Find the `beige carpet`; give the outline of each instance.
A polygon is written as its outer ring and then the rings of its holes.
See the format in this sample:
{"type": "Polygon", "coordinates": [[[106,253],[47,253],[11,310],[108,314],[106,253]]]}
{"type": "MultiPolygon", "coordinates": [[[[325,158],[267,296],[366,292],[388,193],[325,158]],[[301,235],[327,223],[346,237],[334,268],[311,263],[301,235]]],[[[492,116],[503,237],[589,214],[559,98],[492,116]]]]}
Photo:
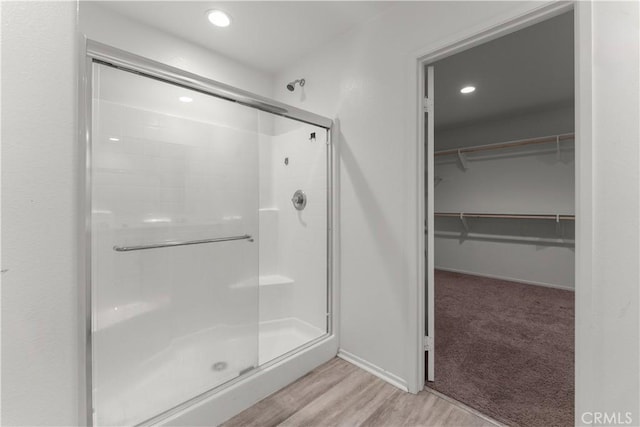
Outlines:
{"type": "Polygon", "coordinates": [[[574,292],[441,271],[436,271],[436,381],[427,385],[507,425],[539,427],[574,426],[574,292]]]}

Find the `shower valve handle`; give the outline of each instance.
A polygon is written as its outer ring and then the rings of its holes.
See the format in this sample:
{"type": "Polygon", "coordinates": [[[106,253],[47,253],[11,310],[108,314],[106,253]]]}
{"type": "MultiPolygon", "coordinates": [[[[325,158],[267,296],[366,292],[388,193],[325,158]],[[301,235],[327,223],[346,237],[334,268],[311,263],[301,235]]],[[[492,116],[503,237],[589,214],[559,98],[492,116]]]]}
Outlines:
{"type": "Polygon", "coordinates": [[[301,190],[297,190],[294,194],[291,200],[293,205],[295,209],[300,211],[304,209],[306,206],[307,201],[307,197],[305,193],[301,190]]]}

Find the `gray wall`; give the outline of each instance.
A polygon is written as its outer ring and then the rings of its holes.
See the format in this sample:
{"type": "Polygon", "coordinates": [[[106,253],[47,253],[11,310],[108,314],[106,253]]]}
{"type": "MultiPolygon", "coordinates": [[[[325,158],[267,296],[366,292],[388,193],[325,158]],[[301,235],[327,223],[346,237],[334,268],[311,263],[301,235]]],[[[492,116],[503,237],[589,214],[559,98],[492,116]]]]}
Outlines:
{"type": "Polygon", "coordinates": [[[78,423],[78,296],[76,228],[78,219],[77,198],[79,191],[76,143],[76,4],[72,2],[2,2],[2,270],[2,425],[74,425],[78,423]]]}
{"type": "MultiPolygon", "coordinates": [[[[561,142],[561,151],[559,157],[554,143],[523,148],[468,154],[469,170],[463,170],[455,156],[436,157],[435,173],[440,179],[435,186],[435,212],[460,212],[558,214],[573,214],[575,193],[575,154],[573,141],[561,142]]],[[[468,234],[459,219],[436,218],[435,259],[436,268],[568,289],[574,289],[575,254],[573,249],[574,225],[572,221],[563,221],[558,230],[554,221],[497,219],[468,219],[468,234]]],[[[437,131],[435,142],[437,149],[464,147],[573,132],[574,111],[572,106],[557,106],[553,108],[437,131]]]]}

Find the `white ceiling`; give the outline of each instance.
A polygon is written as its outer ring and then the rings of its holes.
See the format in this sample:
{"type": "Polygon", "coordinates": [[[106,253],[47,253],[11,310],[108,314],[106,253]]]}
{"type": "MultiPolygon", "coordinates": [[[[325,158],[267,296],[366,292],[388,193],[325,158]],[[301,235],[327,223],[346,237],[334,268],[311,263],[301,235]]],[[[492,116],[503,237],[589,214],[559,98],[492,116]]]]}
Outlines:
{"type": "Polygon", "coordinates": [[[435,63],[435,124],[437,129],[444,129],[457,125],[556,106],[572,105],[574,96],[573,49],[573,20],[572,11],[562,15],[452,56],[435,63]],[[460,94],[460,88],[470,84],[477,88],[474,93],[466,95],[460,94]]]}
{"type": "Polygon", "coordinates": [[[392,6],[392,2],[359,1],[197,1],[102,1],[100,5],[115,12],[220,53],[255,68],[269,72],[278,71],[333,38],[371,19],[392,6]],[[232,26],[225,28],[217,28],[211,25],[206,18],[206,10],[222,9],[232,17],[232,26]]]}

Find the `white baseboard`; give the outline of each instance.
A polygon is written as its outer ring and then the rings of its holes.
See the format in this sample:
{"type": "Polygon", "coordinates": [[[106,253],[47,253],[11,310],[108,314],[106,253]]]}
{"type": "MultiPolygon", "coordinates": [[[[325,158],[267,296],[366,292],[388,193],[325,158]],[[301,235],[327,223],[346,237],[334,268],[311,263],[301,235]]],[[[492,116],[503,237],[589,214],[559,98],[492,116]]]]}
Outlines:
{"type": "Polygon", "coordinates": [[[564,286],[560,285],[542,282],[532,281],[509,277],[503,276],[495,275],[473,272],[457,269],[435,266],[435,270],[439,270],[456,273],[501,280],[510,281],[523,284],[540,286],[564,290],[571,291],[576,291],[573,287],[564,286]]]}
{"type": "Polygon", "coordinates": [[[408,392],[408,387],[405,380],[373,364],[340,348],[337,355],[337,356],[350,363],[372,374],[394,386],[404,391],[408,392]]]}

